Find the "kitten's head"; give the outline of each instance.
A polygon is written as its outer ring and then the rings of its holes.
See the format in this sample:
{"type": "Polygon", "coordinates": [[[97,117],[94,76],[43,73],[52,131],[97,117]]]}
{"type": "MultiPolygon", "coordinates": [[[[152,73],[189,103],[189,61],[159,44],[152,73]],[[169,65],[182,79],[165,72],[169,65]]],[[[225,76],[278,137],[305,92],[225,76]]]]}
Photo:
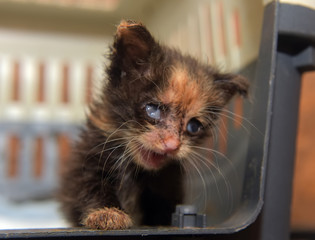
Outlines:
{"type": "Polygon", "coordinates": [[[182,55],[178,51],[164,46],[155,41],[146,28],[140,23],[129,21],[122,21],[117,29],[110,57],[111,63],[107,70],[108,80],[104,88],[103,105],[93,109],[90,118],[94,124],[106,131],[117,144],[125,147],[123,159],[132,159],[139,165],[148,170],[158,170],[171,161],[177,161],[188,158],[194,147],[200,145],[209,138],[219,112],[235,94],[247,95],[248,83],[244,78],[238,75],[220,73],[212,67],[200,63],[192,57],[182,55]]]}

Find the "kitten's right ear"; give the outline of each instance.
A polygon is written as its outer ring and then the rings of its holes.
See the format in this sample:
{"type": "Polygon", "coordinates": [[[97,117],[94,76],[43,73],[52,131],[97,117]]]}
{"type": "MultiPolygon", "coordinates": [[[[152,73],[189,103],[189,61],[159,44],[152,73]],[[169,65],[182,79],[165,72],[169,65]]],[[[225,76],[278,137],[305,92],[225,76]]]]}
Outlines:
{"type": "Polygon", "coordinates": [[[113,52],[114,58],[120,66],[122,71],[127,72],[132,69],[135,69],[139,71],[143,71],[148,66],[147,61],[154,46],[155,42],[153,38],[145,26],[140,23],[132,21],[127,21],[123,20],[119,25],[116,32],[113,52]]]}

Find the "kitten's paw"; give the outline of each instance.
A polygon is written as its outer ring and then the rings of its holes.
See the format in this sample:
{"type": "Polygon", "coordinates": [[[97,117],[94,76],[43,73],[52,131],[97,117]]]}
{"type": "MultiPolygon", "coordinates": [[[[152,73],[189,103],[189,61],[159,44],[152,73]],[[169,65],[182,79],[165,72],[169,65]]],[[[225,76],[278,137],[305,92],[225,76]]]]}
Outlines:
{"type": "Polygon", "coordinates": [[[128,228],[132,226],[132,222],[131,218],[127,214],[120,210],[114,207],[110,208],[105,207],[105,208],[100,209],[92,210],[83,221],[83,225],[89,228],[105,230],[115,230],[124,229],[128,228]]]}

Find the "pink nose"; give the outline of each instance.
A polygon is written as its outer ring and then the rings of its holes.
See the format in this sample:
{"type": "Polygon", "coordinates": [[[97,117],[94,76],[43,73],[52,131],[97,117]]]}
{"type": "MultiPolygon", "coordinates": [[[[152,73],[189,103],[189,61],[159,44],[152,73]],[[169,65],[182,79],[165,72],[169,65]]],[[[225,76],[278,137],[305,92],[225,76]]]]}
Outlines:
{"type": "Polygon", "coordinates": [[[180,142],[178,138],[173,137],[169,137],[163,140],[164,144],[164,149],[163,149],[165,153],[168,153],[178,150],[178,149],[180,146],[180,142]]]}

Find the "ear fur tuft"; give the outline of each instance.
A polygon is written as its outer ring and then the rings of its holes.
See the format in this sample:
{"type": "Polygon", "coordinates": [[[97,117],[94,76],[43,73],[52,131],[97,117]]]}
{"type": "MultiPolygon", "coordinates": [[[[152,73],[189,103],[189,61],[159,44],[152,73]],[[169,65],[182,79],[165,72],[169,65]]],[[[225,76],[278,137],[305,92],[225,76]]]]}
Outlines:
{"type": "Polygon", "coordinates": [[[154,39],[144,25],[141,23],[129,20],[122,20],[117,27],[116,33],[114,38],[114,42],[111,48],[111,52],[109,57],[111,61],[110,66],[106,69],[111,83],[115,86],[119,85],[123,77],[131,73],[136,73],[142,75],[149,67],[149,60],[153,49],[157,44],[154,39]]]}
{"type": "Polygon", "coordinates": [[[115,38],[116,39],[114,45],[116,49],[117,53],[122,59],[123,67],[128,68],[132,66],[138,68],[139,68],[141,64],[147,60],[155,43],[154,39],[144,25],[140,23],[133,21],[128,20],[128,21],[124,20],[118,25],[115,38]]]}
{"type": "Polygon", "coordinates": [[[244,97],[248,97],[249,85],[249,81],[244,77],[240,75],[228,74],[216,74],[215,77],[214,83],[216,88],[218,88],[224,92],[224,97],[226,98],[226,102],[232,98],[235,94],[239,94],[244,97]]]}

